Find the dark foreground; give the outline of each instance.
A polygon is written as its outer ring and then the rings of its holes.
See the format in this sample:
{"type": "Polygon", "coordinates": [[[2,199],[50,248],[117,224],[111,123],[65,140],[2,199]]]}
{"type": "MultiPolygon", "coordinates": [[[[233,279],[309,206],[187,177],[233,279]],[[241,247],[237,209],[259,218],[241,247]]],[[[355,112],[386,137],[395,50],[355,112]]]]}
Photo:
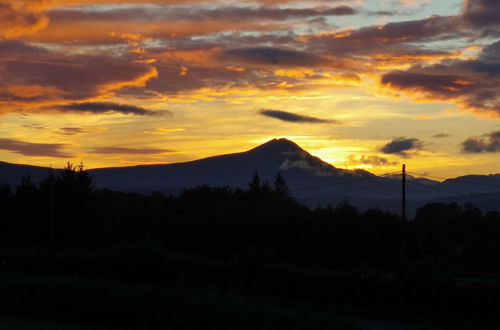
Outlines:
{"type": "Polygon", "coordinates": [[[91,180],[84,170],[69,167],[62,173],[35,184],[26,179],[13,192],[5,187],[0,190],[0,201],[3,215],[0,219],[0,329],[15,329],[221,329],[497,329],[499,324],[500,288],[500,212],[484,214],[472,205],[430,204],[417,211],[415,218],[404,222],[396,215],[378,210],[371,210],[361,213],[347,203],[336,206],[312,210],[299,204],[288,195],[285,181],[278,178],[272,187],[254,177],[248,190],[204,187],[189,190],[176,197],[156,193],[149,196],[92,189],[91,180]]]}

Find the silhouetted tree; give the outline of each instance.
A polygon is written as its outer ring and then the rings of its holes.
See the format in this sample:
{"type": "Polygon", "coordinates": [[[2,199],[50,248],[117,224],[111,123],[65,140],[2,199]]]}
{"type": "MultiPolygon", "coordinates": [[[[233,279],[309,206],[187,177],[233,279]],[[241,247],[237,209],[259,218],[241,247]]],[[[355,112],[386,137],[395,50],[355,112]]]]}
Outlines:
{"type": "Polygon", "coordinates": [[[289,194],[289,190],[288,186],[284,177],[282,176],[281,171],[278,171],[274,183],[274,191],[280,195],[286,196],[289,194]]]}
{"type": "Polygon", "coordinates": [[[41,237],[41,222],[39,217],[40,213],[40,196],[38,188],[32,181],[30,176],[24,176],[17,187],[14,202],[14,211],[17,216],[15,222],[10,225],[16,238],[21,244],[36,244],[40,243],[41,237]]]}
{"type": "Polygon", "coordinates": [[[71,162],[67,162],[67,164],[62,171],[57,181],[59,188],[65,193],[75,194],[79,195],[92,193],[93,188],[92,179],[89,173],[84,168],[83,162],[76,166],[74,166],[71,162]]]}
{"type": "Polygon", "coordinates": [[[17,186],[16,191],[16,195],[19,196],[23,196],[23,198],[34,198],[34,196],[37,192],[38,190],[36,186],[32,181],[30,176],[29,175],[27,176],[23,176],[20,184],[17,186]]]}
{"type": "Polygon", "coordinates": [[[260,190],[260,192],[264,195],[268,195],[271,191],[272,193],[272,189],[268,181],[266,180],[264,180],[261,185],[260,190]]]}
{"type": "Polygon", "coordinates": [[[261,180],[258,171],[255,171],[252,178],[251,182],[249,183],[249,187],[250,191],[255,192],[259,191],[261,188],[261,180]]]}

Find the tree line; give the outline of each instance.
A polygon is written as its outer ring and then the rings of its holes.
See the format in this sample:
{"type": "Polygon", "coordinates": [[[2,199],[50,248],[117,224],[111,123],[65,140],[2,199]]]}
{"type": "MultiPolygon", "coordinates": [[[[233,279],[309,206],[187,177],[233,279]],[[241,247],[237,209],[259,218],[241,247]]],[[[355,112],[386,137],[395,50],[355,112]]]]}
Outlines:
{"type": "Polygon", "coordinates": [[[46,247],[60,249],[99,248],[141,242],[148,240],[179,252],[224,260],[235,258],[246,258],[255,262],[285,263],[332,268],[353,268],[361,266],[394,269],[400,266],[401,232],[404,232],[404,250],[408,262],[444,262],[463,269],[487,269],[498,271],[500,267],[500,212],[483,213],[472,204],[465,205],[433,203],[420,208],[413,219],[403,222],[399,216],[379,209],[370,209],[362,213],[346,201],[338,205],[323,206],[311,209],[297,202],[290,194],[284,178],[279,172],[272,184],[264,181],[255,172],[246,189],[202,186],[185,190],[176,196],[155,192],[149,195],[113,191],[106,189],[94,189],[91,177],[81,164],[77,166],[70,163],[62,170],[51,172],[38,184],[25,177],[14,190],[6,185],[0,186],[0,203],[3,215],[0,221],[0,244],[2,248],[46,247]]]}

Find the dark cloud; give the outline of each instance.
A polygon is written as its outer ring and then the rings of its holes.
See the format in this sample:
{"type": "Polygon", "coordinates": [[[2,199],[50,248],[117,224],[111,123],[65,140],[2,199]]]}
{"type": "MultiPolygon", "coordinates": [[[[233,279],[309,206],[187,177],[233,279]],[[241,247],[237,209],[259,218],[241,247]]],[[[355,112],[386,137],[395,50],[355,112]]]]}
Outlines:
{"type": "Polygon", "coordinates": [[[380,148],[380,151],[386,154],[396,154],[401,156],[408,157],[409,156],[408,151],[414,150],[418,150],[422,148],[422,143],[419,139],[415,138],[407,138],[401,137],[393,140],[380,148]]]}
{"type": "Polygon", "coordinates": [[[356,14],[356,11],[351,6],[345,5],[341,5],[326,11],[325,12],[330,14],[331,15],[352,15],[356,14]]]}
{"type": "Polygon", "coordinates": [[[471,137],[466,140],[462,143],[462,152],[467,153],[485,153],[500,152],[500,131],[496,131],[491,133],[484,137],[471,137]]]}
{"type": "Polygon", "coordinates": [[[253,20],[257,18],[260,20],[281,20],[303,18],[308,18],[322,16],[331,16],[352,15],[356,14],[356,10],[350,6],[346,5],[341,5],[329,9],[307,8],[289,8],[267,7],[251,8],[253,7],[230,7],[207,10],[194,11],[190,10],[183,13],[179,12],[173,14],[177,17],[196,19],[205,18],[227,20],[234,20],[249,19],[253,20]]]}
{"type": "MultiPolygon", "coordinates": [[[[500,40],[485,47],[482,51],[478,62],[483,64],[478,65],[479,69],[485,68],[487,64],[491,65],[486,72],[490,72],[492,68],[495,73],[500,73],[499,62],[500,62],[499,58],[500,54],[500,40]]],[[[471,62],[474,63],[476,62],[471,62]]]]}
{"type": "Polygon", "coordinates": [[[249,48],[226,50],[221,56],[222,60],[234,61],[238,63],[246,63],[262,65],[277,65],[285,67],[288,66],[319,66],[327,63],[326,59],[312,53],[300,51],[268,47],[258,47],[254,48],[249,48]]]}
{"type": "Polygon", "coordinates": [[[114,147],[97,147],[92,150],[91,153],[100,154],[122,154],[145,155],[149,155],[160,154],[169,152],[173,152],[175,151],[166,149],[144,148],[134,148],[114,147]]]}
{"type": "Polygon", "coordinates": [[[368,15],[383,16],[394,16],[400,14],[398,11],[381,10],[379,11],[371,11],[367,12],[368,15]]]}
{"type": "Polygon", "coordinates": [[[484,48],[484,49],[478,58],[467,60],[447,60],[435,65],[423,67],[416,66],[405,71],[396,71],[388,73],[382,76],[381,83],[397,90],[419,94],[432,99],[455,102],[465,109],[476,112],[485,112],[495,117],[500,116],[500,40],[484,48]]]}
{"type": "Polygon", "coordinates": [[[24,54],[39,55],[37,56],[49,54],[49,52],[42,48],[31,46],[25,43],[19,41],[13,40],[8,40],[6,41],[0,42],[0,53],[3,55],[17,54],[21,55],[24,54]]]}
{"type": "Polygon", "coordinates": [[[211,8],[209,9],[205,8],[170,6],[156,6],[155,9],[143,7],[136,7],[112,8],[105,10],[99,9],[82,11],[78,9],[68,8],[51,10],[49,14],[51,21],[55,24],[76,21],[90,21],[94,22],[99,21],[150,21],[150,22],[170,20],[179,21],[195,21],[199,22],[205,20],[235,21],[248,20],[277,20],[304,19],[318,17],[337,16],[352,15],[356,14],[356,10],[352,7],[348,5],[341,5],[330,8],[281,8],[268,6],[256,7],[240,7],[232,6],[211,8]]]}
{"type": "MultiPolygon", "coordinates": [[[[82,103],[76,103],[54,107],[56,109],[65,112],[75,112],[98,113],[118,113],[140,115],[155,115],[160,114],[159,112],[148,110],[142,107],[121,104],[109,102],[86,102],[82,103]]],[[[171,113],[167,111],[163,110],[161,114],[165,114],[171,115],[171,113]]]]}
{"type": "Polygon", "coordinates": [[[71,154],[67,153],[62,150],[66,145],[64,144],[58,144],[36,143],[26,142],[13,139],[3,138],[0,141],[0,150],[5,150],[21,154],[27,156],[54,157],[63,158],[67,158],[72,157],[71,154]]]}
{"type": "Polygon", "coordinates": [[[443,74],[434,74],[431,72],[422,73],[418,72],[399,71],[386,74],[382,76],[382,84],[389,84],[403,90],[410,90],[422,87],[437,94],[439,93],[451,95],[462,95],[465,89],[469,88],[468,85],[463,83],[463,77],[459,75],[443,74]]]}
{"type": "Polygon", "coordinates": [[[463,16],[467,22],[477,28],[483,28],[482,33],[486,35],[500,35],[500,2],[496,0],[465,0],[463,16]]]}
{"type": "Polygon", "coordinates": [[[364,27],[353,31],[341,31],[329,34],[322,34],[306,36],[302,39],[310,44],[310,48],[324,53],[329,52],[335,56],[344,55],[350,56],[354,53],[369,53],[374,51],[383,49],[389,46],[402,45],[406,45],[417,42],[443,40],[458,38],[469,34],[469,32],[461,26],[460,20],[452,16],[448,17],[444,16],[434,16],[424,19],[390,23],[385,25],[364,27]]]}
{"type": "Polygon", "coordinates": [[[351,155],[348,157],[349,163],[354,164],[361,164],[377,166],[385,166],[396,165],[399,163],[390,161],[387,159],[382,157],[376,156],[371,156],[361,155],[358,159],[355,155],[351,155]]]}
{"type": "Polygon", "coordinates": [[[82,128],[74,127],[65,127],[61,128],[57,131],[59,134],[66,135],[76,135],[87,132],[87,130],[82,128]]]}
{"type": "Polygon", "coordinates": [[[444,138],[451,137],[451,135],[446,133],[439,133],[432,136],[434,138],[444,138]]]}
{"type": "Polygon", "coordinates": [[[300,115],[284,111],[267,109],[263,109],[259,111],[261,115],[289,122],[304,123],[329,123],[338,124],[339,122],[334,120],[330,120],[307,116],[300,115]]]}

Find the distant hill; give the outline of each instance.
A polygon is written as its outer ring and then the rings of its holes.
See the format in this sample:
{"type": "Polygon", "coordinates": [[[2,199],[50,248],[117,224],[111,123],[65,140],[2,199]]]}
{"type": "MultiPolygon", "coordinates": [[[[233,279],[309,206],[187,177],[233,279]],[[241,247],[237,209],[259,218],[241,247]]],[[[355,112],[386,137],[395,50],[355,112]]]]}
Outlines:
{"type": "Polygon", "coordinates": [[[44,178],[48,175],[51,169],[47,167],[42,167],[26,165],[14,164],[9,163],[5,162],[0,162],[0,184],[9,184],[13,189],[20,183],[23,176],[30,176],[31,180],[36,183],[40,182],[44,178]]]}
{"type": "MultiPolygon", "coordinates": [[[[311,206],[330,203],[335,204],[346,199],[361,208],[376,207],[393,211],[398,211],[400,207],[401,184],[400,175],[384,176],[377,176],[367,171],[339,169],[310,154],[295,143],[286,139],[273,139],[248,151],[211,157],[199,160],[181,163],[95,169],[90,170],[96,188],[106,188],[114,190],[147,193],[155,191],[176,194],[182,190],[205,184],[212,186],[224,186],[246,188],[256,170],[260,177],[271,184],[279,170],[287,181],[293,196],[303,203],[311,206]]],[[[446,180],[442,182],[408,176],[407,193],[409,213],[430,201],[459,202],[463,203],[473,201],[486,210],[500,208],[500,203],[495,203],[496,195],[500,196],[500,174],[493,175],[470,175],[446,180]]],[[[0,162],[0,183],[8,183],[13,189],[20,181],[23,176],[30,175],[34,182],[38,182],[50,172],[48,168],[0,162]]]]}
{"type": "Polygon", "coordinates": [[[255,171],[257,171],[263,180],[267,180],[271,184],[278,172],[282,172],[291,187],[299,187],[322,184],[326,181],[331,182],[336,182],[362,178],[377,177],[373,174],[362,170],[351,171],[337,168],[308,153],[293,142],[286,139],[274,139],[257,147],[245,152],[217,156],[189,162],[161,165],[147,165],[131,167],[97,169],[91,171],[98,186],[117,190],[150,191],[154,190],[172,192],[205,184],[213,186],[247,187],[255,171]]]}

